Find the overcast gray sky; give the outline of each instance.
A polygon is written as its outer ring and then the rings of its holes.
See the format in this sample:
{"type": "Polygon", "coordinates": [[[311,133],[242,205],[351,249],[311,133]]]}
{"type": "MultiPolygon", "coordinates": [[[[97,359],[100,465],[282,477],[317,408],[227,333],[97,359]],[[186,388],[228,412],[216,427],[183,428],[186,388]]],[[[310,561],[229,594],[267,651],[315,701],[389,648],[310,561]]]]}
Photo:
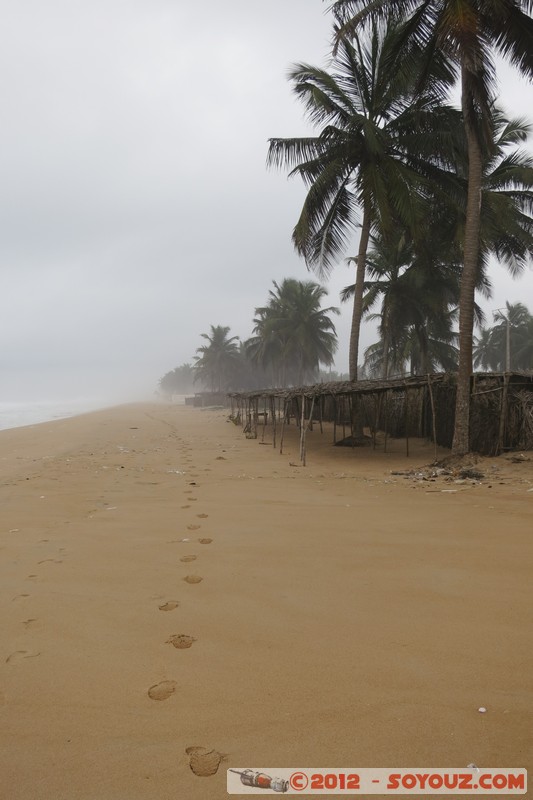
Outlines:
{"type": "MultiPolygon", "coordinates": [[[[0,81],[3,114],[0,129],[0,265],[3,285],[0,295],[0,399],[131,392],[133,397],[152,393],[160,376],[193,356],[210,324],[230,325],[233,335],[248,338],[255,306],[265,303],[272,279],[310,276],[295,252],[289,239],[304,196],[302,187],[279,172],[267,172],[265,165],[268,137],[311,134],[286,79],[287,68],[297,60],[323,65],[329,54],[331,22],[323,0],[205,0],[201,3],[163,0],[0,0],[0,81]]],[[[486,308],[501,306],[506,298],[526,302],[533,311],[532,273],[513,283],[498,266],[493,272],[495,298],[486,308]]],[[[510,71],[503,70],[503,100],[508,110],[527,114],[533,107],[533,90],[510,71]]],[[[337,368],[346,371],[350,311],[345,307],[336,325],[340,340],[337,368]]],[[[338,291],[351,281],[351,271],[341,262],[328,285],[328,304],[339,305],[338,291]]],[[[363,347],[371,343],[371,334],[363,334],[363,347]]]]}

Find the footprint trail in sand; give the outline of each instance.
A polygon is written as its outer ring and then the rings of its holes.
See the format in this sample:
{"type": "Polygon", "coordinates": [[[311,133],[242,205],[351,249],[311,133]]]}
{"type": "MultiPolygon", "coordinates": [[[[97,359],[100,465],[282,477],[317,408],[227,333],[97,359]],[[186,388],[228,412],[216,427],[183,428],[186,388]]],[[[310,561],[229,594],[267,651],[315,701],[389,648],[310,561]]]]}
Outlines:
{"type": "Polygon", "coordinates": [[[172,696],[175,693],[177,685],[175,681],[170,680],[166,680],[152,686],[148,690],[148,695],[152,700],[161,701],[165,700],[172,696]]]}
{"type": "Polygon", "coordinates": [[[159,610],[162,611],[170,611],[174,610],[179,606],[179,602],[177,601],[167,601],[167,602],[163,604],[158,606],[159,610]]]}
{"type": "Polygon", "coordinates": [[[218,751],[198,746],[191,746],[186,749],[186,754],[189,755],[189,765],[192,772],[199,777],[206,777],[214,775],[218,770],[220,763],[224,760],[225,756],[218,751]]]}
{"type": "Polygon", "coordinates": [[[183,634],[174,634],[166,640],[166,644],[171,644],[177,649],[189,649],[196,640],[196,639],[189,635],[183,634]]]}
{"type": "Polygon", "coordinates": [[[23,659],[34,658],[39,656],[41,652],[34,653],[24,650],[19,650],[9,655],[5,660],[6,664],[16,663],[23,659]]]}

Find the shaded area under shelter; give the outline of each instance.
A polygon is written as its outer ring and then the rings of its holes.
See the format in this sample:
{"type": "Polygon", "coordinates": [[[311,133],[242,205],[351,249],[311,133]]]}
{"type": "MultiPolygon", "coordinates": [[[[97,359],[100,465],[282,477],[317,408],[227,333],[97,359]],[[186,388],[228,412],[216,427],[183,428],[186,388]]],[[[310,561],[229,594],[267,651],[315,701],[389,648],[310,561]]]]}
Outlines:
{"type": "MultiPolygon", "coordinates": [[[[456,388],[456,374],[439,373],[386,380],[368,380],[325,383],[297,387],[264,389],[245,392],[228,392],[231,406],[231,419],[242,426],[247,438],[265,437],[267,426],[271,428],[273,446],[283,451],[283,439],[286,425],[296,424],[300,431],[300,461],[305,464],[307,431],[318,425],[323,433],[323,422],[333,423],[333,443],[357,446],[368,444],[376,448],[377,437],[386,450],[388,437],[405,438],[407,456],[410,438],[425,438],[434,442],[435,446],[451,448],[453,435],[456,388]]],[[[497,455],[503,451],[533,449],[533,373],[475,373],[471,380],[470,427],[470,450],[485,455],[497,455]]]]}

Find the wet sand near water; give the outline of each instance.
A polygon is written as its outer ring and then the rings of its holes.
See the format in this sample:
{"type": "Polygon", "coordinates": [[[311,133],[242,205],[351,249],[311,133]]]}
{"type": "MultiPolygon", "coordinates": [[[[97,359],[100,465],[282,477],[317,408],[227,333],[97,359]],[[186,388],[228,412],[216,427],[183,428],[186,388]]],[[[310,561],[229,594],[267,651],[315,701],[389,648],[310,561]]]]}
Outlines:
{"type": "Polygon", "coordinates": [[[12,800],[135,800],[170,797],[206,800],[226,798],[227,767],[467,767],[532,767],[533,713],[531,621],[532,596],[533,454],[478,461],[482,480],[405,473],[433,461],[433,446],[413,441],[408,460],[401,441],[388,441],[388,448],[333,448],[330,432],[307,434],[307,467],[298,467],[298,438],[294,425],[287,430],[283,455],[260,440],[247,440],[224,412],[152,404],[120,407],[51,423],[0,432],[0,625],[0,771],[3,796],[12,800]]]}

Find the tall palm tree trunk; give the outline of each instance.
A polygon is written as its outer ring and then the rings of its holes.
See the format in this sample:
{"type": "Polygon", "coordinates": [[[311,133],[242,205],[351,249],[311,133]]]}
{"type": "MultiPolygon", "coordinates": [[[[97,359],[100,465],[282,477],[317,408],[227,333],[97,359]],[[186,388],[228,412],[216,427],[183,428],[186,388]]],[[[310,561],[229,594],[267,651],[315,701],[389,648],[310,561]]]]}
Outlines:
{"type": "Polygon", "coordinates": [[[382,375],[383,380],[387,380],[389,376],[389,348],[390,350],[389,333],[388,325],[385,321],[383,328],[382,341],[383,339],[383,352],[382,375]]]}
{"type": "Polygon", "coordinates": [[[425,326],[419,326],[418,334],[420,350],[420,370],[422,374],[429,374],[431,371],[431,367],[429,353],[429,343],[427,329],[428,320],[425,326]]]}
{"type": "Polygon", "coordinates": [[[366,259],[371,227],[371,211],[369,201],[365,200],[364,205],[363,218],[357,260],[356,276],[350,340],[349,359],[349,372],[351,381],[356,381],[358,376],[358,358],[360,331],[363,311],[363,299],[366,259]]]}
{"type": "Polygon", "coordinates": [[[454,455],[463,455],[469,452],[470,446],[469,427],[470,417],[470,391],[472,366],[475,287],[478,267],[482,178],[483,171],[481,150],[478,132],[474,124],[473,113],[466,86],[465,68],[463,64],[462,97],[463,114],[468,147],[468,189],[464,243],[464,264],[461,279],[459,305],[459,359],[454,431],[452,451],[454,455]]]}

